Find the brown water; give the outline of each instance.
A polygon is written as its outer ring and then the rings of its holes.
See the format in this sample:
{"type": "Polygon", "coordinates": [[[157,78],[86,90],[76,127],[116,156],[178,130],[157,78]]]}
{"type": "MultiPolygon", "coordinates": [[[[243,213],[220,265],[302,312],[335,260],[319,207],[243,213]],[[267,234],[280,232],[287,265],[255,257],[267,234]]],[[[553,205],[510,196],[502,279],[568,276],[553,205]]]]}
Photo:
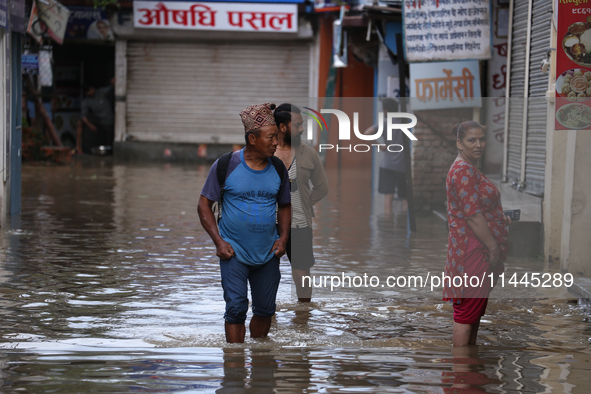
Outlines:
{"type": "MultiPolygon", "coordinates": [[[[0,259],[0,338],[0,393],[40,393],[141,392],[297,393],[302,392],[347,393],[587,393],[591,391],[591,316],[575,304],[569,303],[564,289],[523,299],[523,294],[492,300],[481,326],[479,349],[468,352],[451,352],[451,307],[437,295],[400,289],[384,289],[363,295],[318,293],[325,296],[306,307],[293,300],[288,262],[283,263],[276,321],[268,340],[249,340],[243,345],[225,345],[223,329],[223,302],[215,249],[198,223],[196,203],[208,166],[152,165],[115,165],[111,159],[86,158],[66,167],[23,166],[23,212],[20,219],[2,233],[0,259]]],[[[441,269],[445,256],[446,226],[435,216],[418,218],[418,233],[408,234],[404,214],[382,215],[376,207],[360,205],[346,183],[331,182],[331,194],[319,205],[316,238],[318,260],[313,272],[319,274],[374,272],[418,272],[441,269]],[[345,223],[358,220],[355,232],[345,223]]],[[[540,263],[518,260],[507,262],[516,270],[528,270],[540,263]]]]}

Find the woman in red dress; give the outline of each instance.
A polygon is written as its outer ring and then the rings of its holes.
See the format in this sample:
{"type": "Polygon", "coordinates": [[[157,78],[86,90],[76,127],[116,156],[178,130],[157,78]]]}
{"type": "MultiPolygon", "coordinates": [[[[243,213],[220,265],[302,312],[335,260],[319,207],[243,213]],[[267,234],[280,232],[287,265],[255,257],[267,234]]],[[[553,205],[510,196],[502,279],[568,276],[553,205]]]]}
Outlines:
{"type": "Polygon", "coordinates": [[[498,190],[476,166],[478,159],[482,156],[486,143],[484,127],[475,121],[466,121],[453,127],[459,153],[448,173],[446,181],[448,221],[449,225],[448,252],[445,270],[446,279],[444,283],[443,299],[453,301],[454,310],[453,347],[475,345],[481,316],[485,313],[489,294],[493,286],[490,278],[496,279],[504,270],[503,262],[506,258],[508,246],[508,233],[507,226],[511,220],[504,215],[498,190]]]}

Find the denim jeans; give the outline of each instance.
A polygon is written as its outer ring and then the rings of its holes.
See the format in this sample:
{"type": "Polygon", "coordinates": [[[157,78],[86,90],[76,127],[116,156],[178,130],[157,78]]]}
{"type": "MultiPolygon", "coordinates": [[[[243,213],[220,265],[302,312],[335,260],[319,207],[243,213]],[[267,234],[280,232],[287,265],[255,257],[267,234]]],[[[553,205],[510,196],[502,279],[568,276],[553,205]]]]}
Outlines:
{"type": "Polygon", "coordinates": [[[279,268],[279,260],[276,256],[263,265],[257,266],[250,266],[239,262],[233,257],[227,260],[220,260],[221,279],[226,307],[224,318],[229,324],[241,324],[245,322],[248,308],[248,295],[247,282],[249,282],[251,290],[253,315],[263,317],[269,317],[274,315],[276,308],[276,296],[281,276],[279,268]]]}

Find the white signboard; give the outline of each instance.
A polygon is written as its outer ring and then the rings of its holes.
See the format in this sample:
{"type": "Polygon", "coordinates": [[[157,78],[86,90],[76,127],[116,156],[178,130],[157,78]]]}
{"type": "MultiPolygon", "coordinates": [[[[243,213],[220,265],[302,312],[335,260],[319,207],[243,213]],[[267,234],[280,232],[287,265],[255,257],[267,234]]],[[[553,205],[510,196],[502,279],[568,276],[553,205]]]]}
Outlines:
{"type": "Polygon", "coordinates": [[[297,32],[298,23],[297,4],[272,4],[187,2],[183,1],[158,2],[154,1],[134,1],[134,27],[139,28],[202,30],[235,31],[288,32],[297,32]]]}
{"type": "Polygon", "coordinates": [[[39,16],[45,24],[47,28],[47,32],[52,39],[61,45],[66,31],[67,23],[70,13],[69,9],[64,6],[56,0],[37,1],[39,16]]]}
{"type": "Polygon", "coordinates": [[[444,60],[487,59],[491,58],[491,24],[490,1],[486,0],[404,0],[404,25],[406,56],[408,62],[418,62],[444,60]]]}
{"type": "Polygon", "coordinates": [[[413,110],[441,109],[450,108],[481,107],[481,94],[480,85],[479,64],[477,60],[469,61],[441,62],[410,64],[410,76],[411,102],[413,110]]]}

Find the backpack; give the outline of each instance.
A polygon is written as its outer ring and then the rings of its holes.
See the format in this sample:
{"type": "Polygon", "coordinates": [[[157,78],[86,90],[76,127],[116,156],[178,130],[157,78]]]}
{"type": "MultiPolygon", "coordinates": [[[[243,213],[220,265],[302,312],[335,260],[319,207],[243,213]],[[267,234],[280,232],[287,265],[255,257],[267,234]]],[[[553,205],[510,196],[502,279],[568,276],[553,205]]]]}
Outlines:
{"type": "MultiPolygon", "coordinates": [[[[227,177],[228,168],[232,156],[234,152],[227,152],[221,156],[218,160],[217,169],[217,175],[218,183],[220,187],[221,195],[220,202],[216,204],[217,206],[217,218],[218,224],[221,217],[222,205],[225,181],[227,177]]],[[[271,161],[275,169],[281,180],[281,184],[283,185],[286,175],[285,166],[281,160],[275,156],[271,156],[271,161]]]]}

